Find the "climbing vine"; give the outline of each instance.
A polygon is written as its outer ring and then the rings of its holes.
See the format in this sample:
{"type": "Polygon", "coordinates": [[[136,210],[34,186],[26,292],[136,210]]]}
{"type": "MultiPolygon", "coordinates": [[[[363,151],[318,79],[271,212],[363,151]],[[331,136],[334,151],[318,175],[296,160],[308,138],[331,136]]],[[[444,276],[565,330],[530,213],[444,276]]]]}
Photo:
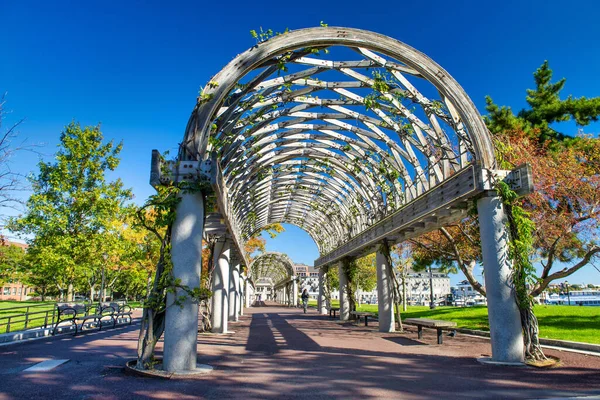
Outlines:
{"type": "Polygon", "coordinates": [[[348,298],[349,308],[348,312],[356,311],[357,298],[356,297],[357,293],[354,289],[355,285],[356,277],[358,269],[356,262],[353,260],[346,259],[341,262],[343,272],[347,279],[346,290],[346,294],[348,298]]]}
{"type": "Polygon", "coordinates": [[[535,227],[528,214],[517,202],[518,195],[504,182],[500,181],[496,186],[506,211],[509,234],[509,256],[512,262],[512,270],[511,275],[521,319],[526,360],[533,361],[542,361],[547,359],[542,350],[539,340],[539,328],[537,319],[533,311],[533,297],[528,290],[528,286],[533,286],[536,282],[535,269],[530,260],[530,256],[533,251],[533,234],[535,227]]]}

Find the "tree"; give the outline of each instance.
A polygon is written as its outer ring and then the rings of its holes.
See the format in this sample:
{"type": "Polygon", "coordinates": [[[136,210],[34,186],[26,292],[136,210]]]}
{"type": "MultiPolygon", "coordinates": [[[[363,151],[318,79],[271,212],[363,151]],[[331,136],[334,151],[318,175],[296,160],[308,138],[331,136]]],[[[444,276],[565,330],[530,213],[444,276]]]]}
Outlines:
{"type": "Polygon", "coordinates": [[[23,190],[22,180],[22,176],[11,169],[11,158],[20,151],[31,149],[31,146],[27,146],[22,143],[17,145],[14,144],[17,134],[17,127],[23,123],[24,119],[18,120],[5,129],[4,123],[9,113],[6,109],[6,93],[0,97],[0,208],[11,207],[20,202],[15,196],[15,192],[23,190]]]}
{"type": "Polygon", "coordinates": [[[285,230],[280,223],[274,223],[266,226],[256,233],[246,241],[244,245],[244,249],[246,253],[252,259],[252,255],[257,252],[263,254],[266,250],[266,240],[260,234],[265,231],[269,236],[272,239],[276,238],[277,235],[285,230]]]}
{"type": "Polygon", "coordinates": [[[358,293],[359,289],[369,292],[376,288],[377,280],[375,253],[372,253],[355,260],[356,268],[354,276],[353,284],[356,288],[355,295],[355,300],[358,305],[360,305],[360,297],[358,293]]]}
{"type": "Polygon", "coordinates": [[[26,270],[26,251],[21,247],[17,246],[10,244],[12,245],[0,245],[0,285],[7,282],[14,281],[23,281],[23,275],[26,270]]]}
{"type": "Polygon", "coordinates": [[[53,162],[39,161],[39,175],[30,177],[33,193],[27,201],[25,214],[9,221],[9,229],[23,235],[30,235],[34,238],[28,240],[33,256],[37,261],[35,273],[42,277],[52,278],[61,291],[67,290],[67,300],[72,302],[75,282],[89,271],[98,271],[102,266],[102,254],[112,252],[107,246],[115,241],[107,240],[111,221],[121,219],[124,204],[132,198],[131,191],[124,188],[120,179],[108,183],[105,177],[106,171],[114,171],[119,164],[119,155],[123,144],[103,143],[103,137],[99,126],[82,128],[79,123],[71,122],[62,133],[58,151],[53,162]]]}
{"type": "Polygon", "coordinates": [[[390,254],[394,266],[397,271],[396,275],[399,275],[401,281],[395,280],[396,286],[396,290],[401,293],[401,299],[403,311],[407,311],[407,296],[406,289],[409,272],[414,263],[413,252],[413,245],[409,242],[405,242],[392,247],[390,254]],[[403,285],[401,291],[400,289],[399,284],[403,285]]]}
{"type": "Polygon", "coordinates": [[[515,117],[510,107],[499,106],[494,103],[490,96],[486,97],[486,109],[490,114],[484,117],[489,130],[494,134],[502,134],[512,131],[522,131],[532,136],[539,138],[541,142],[548,140],[564,140],[573,137],[557,130],[556,123],[574,120],[580,126],[586,126],[593,121],[597,121],[600,114],[600,97],[590,98],[574,98],[570,95],[564,100],[560,100],[560,93],[566,82],[565,78],[553,83],[551,81],[553,73],[549,66],[548,61],[544,61],[541,67],[536,70],[534,74],[536,88],[527,90],[526,100],[530,108],[521,110],[515,117]]]}

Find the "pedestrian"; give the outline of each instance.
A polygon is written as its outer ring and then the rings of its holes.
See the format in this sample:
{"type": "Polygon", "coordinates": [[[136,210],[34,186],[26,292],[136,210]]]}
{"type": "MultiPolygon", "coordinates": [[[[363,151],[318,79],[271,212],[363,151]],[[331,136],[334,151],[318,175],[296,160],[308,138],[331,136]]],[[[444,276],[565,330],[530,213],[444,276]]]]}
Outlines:
{"type": "Polygon", "coordinates": [[[301,298],[303,303],[304,313],[307,313],[308,302],[309,296],[307,289],[305,288],[302,293],[301,298]]]}

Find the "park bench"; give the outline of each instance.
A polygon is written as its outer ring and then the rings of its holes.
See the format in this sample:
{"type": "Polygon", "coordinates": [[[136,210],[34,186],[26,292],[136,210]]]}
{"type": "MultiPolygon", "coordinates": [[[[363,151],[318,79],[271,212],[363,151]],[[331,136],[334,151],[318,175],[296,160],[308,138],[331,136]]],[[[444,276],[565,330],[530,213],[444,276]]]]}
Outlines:
{"type": "Polygon", "coordinates": [[[442,344],[443,340],[442,329],[446,328],[455,327],[456,323],[454,322],[421,318],[408,318],[403,320],[403,324],[418,326],[418,338],[422,340],[422,328],[424,327],[433,328],[437,330],[437,340],[438,344],[442,344]]]}
{"type": "Polygon", "coordinates": [[[338,307],[330,307],[329,310],[329,314],[330,318],[333,311],[333,318],[336,318],[336,312],[340,310],[340,308],[338,307]]]}
{"type": "Polygon", "coordinates": [[[359,321],[361,317],[364,317],[365,322],[365,326],[368,326],[368,318],[371,317],[375,317],[375,314],[370,312],[363,312],[353,311],[349,314],[356,316],[359,321]]]}
{"type": "Polygon", "coordinates": [[[130,325],[132,323],[132,319],[131,314],[132,314],[132,310],[130,306],[126,304],[120,304],[116,302],[112,302],[106,303],[101,304],[102,309],[104,314],[107,316],[109,315],[112,316],[113,322],[113,327],[115,327],[119,319],[123,319],[127,320],[130,325]]]}
{"type": "Polygon", "coordinates": [[[75,335],[79,331],[83,331],[84,325],[90,320],[98,325],[100,331],[102,327],[102,319],[108,317],[112,318],[114,324],[114,318],[110,309],[105,310],[101,307],[93,305],[89,305],[72,303],[56,303],[57,313],[57,319],[52,334],[55,335],[60,324],[66,322],[71,324],[75,329],[75,335]]]}

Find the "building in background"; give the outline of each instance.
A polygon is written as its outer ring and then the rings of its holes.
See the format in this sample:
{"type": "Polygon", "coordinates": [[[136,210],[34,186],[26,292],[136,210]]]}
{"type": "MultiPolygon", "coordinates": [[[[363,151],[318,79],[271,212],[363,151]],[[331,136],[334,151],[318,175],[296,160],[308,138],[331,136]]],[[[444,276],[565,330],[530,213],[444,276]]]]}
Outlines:
{"type": "MultiPolygon", "coordinates": [[[[31,299],[34,294],[34,288],[28,286],[19,281],[16,277],[10,277],[0,285],[0,301],[5,300],[19,301],[23,301],[31,299]]],[[[22,243],[12,242],[7,241],[2,244],[5,246],[15,246],[21,248],[26,251],[28,246],[22,243]]]]}
{"type": "MultiPolygon", "coordinates": [[[[429,305],[430,301],[430,279],[428,271],[419,273],[411,271],[408,275],[406,289],[408,305],[429,305]]],[[[303,264],[295,264],[296,275],[300,278],[300,291],[307,287],[310,297],[316,299],[318,295],[318,278],[319,272],[317,268],[303,264]]],[[[448,275],[433,268],[432,275],[434,302],[439,305],[448,303],[448,298],[451,293],[450,279],[448,275]]],[[[377,289],[367,292],[363,291],[359,288],[357,292],[360,303],[369,304],[377,304],[377,289]]],[[[331,299],[339,300],[339,292],[338,288],[332,288],[331,299]]],[[[401,285],[402,281],[402,277],[398,274],[398,281],[401,285]]],[[[403,292],[401,286],[399,291],[403,292]]]]}
{"type": "Polygon", "coordinates": [[[459,282],[456,287],[452,287],[452,293],[453,305],[458,306],[463,306],[486,305],[487,303],[486,298],[480,294],[480,293],[473,289],[472,285],[466,280],[459,282]]]}
{"type": "MultiPolygon", "coordinates": [[[[430,305],[431,292],[430,287],[433,286],[433,300],[436,305],[447,305],[448,297],[451,293],[450,279],[447,273],[440,273],[438,269],[432,269],[431,278],[429,272],[419,272],[409,271],[407,278],[407,287],[406,291],[407,297],[407,303],[410,305],[422,305],[420,306],[430,305]]],[[[399,274],[398,279],[401,283],[401,277],[399,274]]]]}
{"type": "Polygon", "coordinates": [[[319,270],[313,266],[309,266],[305,264],[294,264],[295,275],[299,278],[298,293],[302,293],[305,288],[308,290],[309,296],[310,298],[317,299],[318,295],[318,282],[319,270]]]}

